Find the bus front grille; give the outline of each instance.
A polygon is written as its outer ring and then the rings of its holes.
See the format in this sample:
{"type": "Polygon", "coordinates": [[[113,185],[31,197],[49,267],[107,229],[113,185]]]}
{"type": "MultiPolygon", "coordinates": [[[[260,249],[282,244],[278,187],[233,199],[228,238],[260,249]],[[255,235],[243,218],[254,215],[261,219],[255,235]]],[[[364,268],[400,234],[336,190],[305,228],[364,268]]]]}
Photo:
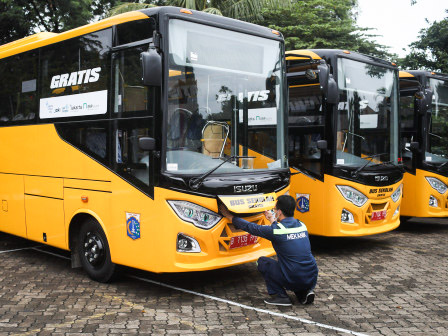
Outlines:
{"type": "MultiPolygon", "coordinates": [[[[390,211],[390,202],[383,202],[379,203],[372,203],[370,204],[365,216],[365,224],[372,224],[381,223],[387,219],[378,220],[373,220],[372,222],[372,213],[385,210],[388,214],[390,211]]],[[[387,218],[387,214],[386,217],[387,218]]]]}
{"type": "MultiPolygon", "coordinates": [[[[238,229],[231,223],[227,223],[224,227],[222,231],[218,240],[219,250],[221,252],[227,252],[231,251],[230,244],[232,237],[248,234],[245,231],[238,229]]],[[[262,216],[258,216],[255,218],[247,218],[246,220],[258,225],[264,225],[264,220],[262,216]]],[[[235,251],[239,250],[241,248],[236,248],[235,251]]],[[[258,243],[260,238],[257,238],[257,243],[258,243]]]]}

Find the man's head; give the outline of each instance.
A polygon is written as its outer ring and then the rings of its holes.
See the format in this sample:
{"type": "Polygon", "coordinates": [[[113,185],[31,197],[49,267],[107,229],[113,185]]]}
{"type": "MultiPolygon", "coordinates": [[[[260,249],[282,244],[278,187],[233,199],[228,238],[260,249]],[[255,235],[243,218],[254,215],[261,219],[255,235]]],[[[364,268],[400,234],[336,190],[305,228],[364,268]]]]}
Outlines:
{"type": "Polygon", "coordinates": [[[293,217],[296,204],[296,203],[293,197],[289,195],[282,195],[278,197],[276,205],[276,209],[281,211],[284,217],[293,217]]]}

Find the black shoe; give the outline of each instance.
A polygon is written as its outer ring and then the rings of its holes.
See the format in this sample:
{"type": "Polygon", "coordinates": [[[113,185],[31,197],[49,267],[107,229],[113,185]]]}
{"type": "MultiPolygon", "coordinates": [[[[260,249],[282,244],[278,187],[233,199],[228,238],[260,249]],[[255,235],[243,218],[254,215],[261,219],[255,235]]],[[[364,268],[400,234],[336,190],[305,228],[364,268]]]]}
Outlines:
{"type": "Polygon", "coordinates": [[[281,297],[277,295],[274,295],[269,298],[264,300],[265,303],[268,304],[282,306],[291,306],[292,304],[291,299],[288,297],[281,297]]]}
{"type": "Polygon", "coordinates": [[[296,291],[295,294],[298,300],[301,304],[310,304],[314,302],[315,295],[313,291],[311,290],[307,291],[296,291]]]}

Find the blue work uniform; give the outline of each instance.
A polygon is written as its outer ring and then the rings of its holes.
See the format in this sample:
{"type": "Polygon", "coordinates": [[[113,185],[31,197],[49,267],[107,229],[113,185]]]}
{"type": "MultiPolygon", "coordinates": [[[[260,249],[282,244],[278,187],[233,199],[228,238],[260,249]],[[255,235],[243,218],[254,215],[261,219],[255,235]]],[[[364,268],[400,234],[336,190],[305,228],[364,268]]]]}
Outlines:
{"type": "Polygon", "coordinates": [[[276,222],[265,226],[255,224],[234,216],[232,222],[235,227],[251,234],[257,236],[270,240],[277,254],[278,262],[273,259],[265,257],[260,257],[257,263],[258,269],[262,274],[265,280],[269,294],[272,295],[286,296],[286,289],[294,291],[303,291],[312,290],[316,285],[318,273],[318,268],[315,259],[312,254],[307,229],[304,223],[292,217],[284,218],[280,223],[276,222]]]}

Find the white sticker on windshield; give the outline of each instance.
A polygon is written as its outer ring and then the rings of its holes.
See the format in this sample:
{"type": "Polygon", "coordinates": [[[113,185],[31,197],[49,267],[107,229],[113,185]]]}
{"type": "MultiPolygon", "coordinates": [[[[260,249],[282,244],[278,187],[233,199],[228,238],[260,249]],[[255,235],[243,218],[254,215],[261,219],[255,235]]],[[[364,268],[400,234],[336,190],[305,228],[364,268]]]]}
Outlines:
{"type": "Polygon", "coordinates": [[[178,169],[178,164],[176,163],[167,163],[167,170],[170,171],[177,171],[178,169]]]}
{"type": "Polygon", "coordinates": [[[190,61],[198,61],[198,54],[194,52],[190,52],[190,61]]]}
{"type": "Polygon", "coordinates": [[[345,160],[343,159],[337,159],[337,164],[344,164],[345,162],[345,160]]]}
{"type": "Polygon", "coordinates": [[[274,169],[281,168],[281,161],[279,158],[279,160],[269,163],[267,163],[268,168],[270,169],[274,169]]]}
{"type": "Polygon", "coordinates": [[[426,157],[426,161],[432,161],[432,157],[428,156],[426,157]]]}
{"type": "MultiPolygon", "coordinates": [[[[248,126],[273,125],[277,125],[277,110],[274,106],[270,108],[266,108],[250,109],[248,111],[248,126]]],[[[239,110],[239,122],[242,123],[243,121],[243,110],[239,110]]]]}
{"type": "Polygon", "coordinates": [[[378,122],[378,115],[376,114],[368,114],[364,115],[360,115],[360,128],[363,129],[377,128],[378,122]]]}

